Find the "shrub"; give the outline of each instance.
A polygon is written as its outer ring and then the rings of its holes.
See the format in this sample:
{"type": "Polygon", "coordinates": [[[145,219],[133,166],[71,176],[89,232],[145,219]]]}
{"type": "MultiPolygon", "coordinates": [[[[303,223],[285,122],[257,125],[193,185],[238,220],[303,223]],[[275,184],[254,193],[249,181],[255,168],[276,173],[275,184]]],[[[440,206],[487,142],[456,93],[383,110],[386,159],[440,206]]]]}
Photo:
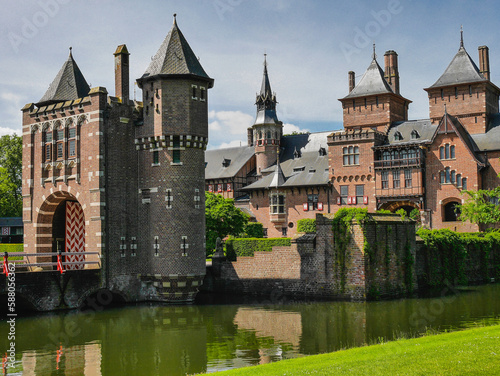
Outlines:
{"type": "Polygon", "coordinates": [[[311,233],[316,233],[316,219],[299,219],[297,223],[297,230],[298,232],[311,233]]]}
{"type": "Polygon", "coordinates": [[[263,228],[263,224],[258,222],[248,222],[245,229],[245,236],[243,237],[254,238],[263,238],[264,234],[263,228]]]}
{"type": "Polygon", "coordinates": [[[236,261],[237,257],[248,256],[254,256],[254,252],[261,251],[270,252],[274,246],[291,246],[291,238],[270,238],[266,239],[256,238],[229,238],[226,242],[226,255],[227,259],[232,261],[236,261]]]}

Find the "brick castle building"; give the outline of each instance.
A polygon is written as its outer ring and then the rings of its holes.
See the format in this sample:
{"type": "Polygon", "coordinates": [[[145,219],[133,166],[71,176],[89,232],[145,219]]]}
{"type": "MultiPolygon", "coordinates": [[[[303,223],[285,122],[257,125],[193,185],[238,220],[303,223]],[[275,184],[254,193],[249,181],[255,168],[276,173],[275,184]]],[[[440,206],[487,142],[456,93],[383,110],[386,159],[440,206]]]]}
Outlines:
{"type": "Polygon", "coordinates": [[[276,116],[276,95],[271,91],[266,62],[261,90],[256,100],[257,112],[255,123],[248,131],[248,145],[243,147],[206,151],[207,168],[206,189],[235,198],[235,203],[264,225],[268,236],[289,236],[295,234],[297,219],[314,217],[317,212],[335,212],[342,207],[365,207],[371,212],[381,209],[396,211],[402,208],[408,212],[418,208],[424,226],[436,229],[447,228],[460,231],[478,231],[478,225],[458,221],[456,207],[464,201],[463,191],[494,188],[499,185],[500,129],[499,99],[500,89],[490,81],[489,51],[487,46],[479,46],[479,69],[468,54],[461,38],[459,50],[437,81],[426,89],[429,99],[429,119],[408,120],[408,109],[411,102],[400,93],[397,52],[390,50],[384,54],[384,70],[378,64],[375,53],[366,71],[356,85],[354,72],[348,72],[349,93],[340,100],[343,110],[343,130],[308,134],[282,136],[282,124],[276,116]]]}
{"type": "MultiPolygon", "coordinates": [[[[204,70],[178,27],[174,17],[173,26],[143,75],[137,81],[143,92],[143,102],[134,101],[129,98],[129,52],[124,44],[115,50],[115,95],[111,97],[105,87],[90,88],[71,53],[45,94],[37,103],[26,104],[23,109],[23,217],[25,233],[25,251],[31,253],[53,252],[57,250],[76,253],[65,257],[68,262],[98,261],[102,269],[102,287],[121,295],[124,300],[192,301],[205,274],[204,153],[208,139],[207,93],[214,83],[204,70]],[[78,254],[84,251],[99,253],[85,257],[78,254]]],[[[68,268],[81,269],[90,265],[74,264],[68,268]]]]}

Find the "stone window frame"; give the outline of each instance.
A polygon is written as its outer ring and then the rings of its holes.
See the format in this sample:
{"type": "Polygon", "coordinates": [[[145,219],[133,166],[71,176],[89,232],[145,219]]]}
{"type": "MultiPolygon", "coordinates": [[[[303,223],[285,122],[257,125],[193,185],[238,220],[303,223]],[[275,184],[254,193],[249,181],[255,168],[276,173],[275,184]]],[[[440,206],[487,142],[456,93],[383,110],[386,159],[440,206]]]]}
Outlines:
{"type": "Polygon", "coordinates": [[[351,146],[347,146],[343,147],[342,151],[343,159],[343,166],[359,166],[359,157],[360,153],[359,148],[360,150],[359,145],[349,145],[351,146]]]}
{"type": "Polygon", "coordinates": [[[269,195],[269,202],[270,214],[285,214],[285,194],[281,193],[273,193],[269,195]]]}
{"type": "Polygon", "coordinates": [[[365,190],[364,187],[366,186],[363,184],[358,184],[360,185],[355,185],[355,189],[356,203],[359,204],[363,203],[365,190]]]}
{"type": "Polygon", "coordinates": [[[198,100],[198,98],[196,94],[196,90],[198,87],[198,86],[193,84],[191,85],[192,95],[192,100],[198,100]]]}
{"type": "Polygon", "coordinates": [[[198,188],[195,188],[195,193],[194,197],[195,209],[200,209],[200,204],[201,200],[200,191],[198,188]]]}
{"type": "Polygon", "coordinates": [[[308,209],[309,211],[318,209],[318,206],[319,194],[307,194],[307,201],[308,209]]]}
{"type": "Polygon", "coordinates": [[[341,185],[339,191],[342,205],[346,205],[348,204],[349,190],[349,185],[341,185]]]}
{"type": "Polygon", "coordinates": [[[455,160],[456,158],[456,146],[453,144],[447,143],[445,144],[440,146],[439,151],[439,159],[442,160],[455,160]]]}
{"type": "Polygon", "coordinates": [[[200,96],[199,100],[202,102],[205,102],[206,100],[206,88],[202,86],[199,87],[200,91],[200,96]]]}
{"type": "Polygon", "coordinates": [[[172,189],[168,188],[165,191],[166,195],[165,196],[166,205],[166,209],[171,209],[172,207],[173,196],[172,193],[172,189]]]}

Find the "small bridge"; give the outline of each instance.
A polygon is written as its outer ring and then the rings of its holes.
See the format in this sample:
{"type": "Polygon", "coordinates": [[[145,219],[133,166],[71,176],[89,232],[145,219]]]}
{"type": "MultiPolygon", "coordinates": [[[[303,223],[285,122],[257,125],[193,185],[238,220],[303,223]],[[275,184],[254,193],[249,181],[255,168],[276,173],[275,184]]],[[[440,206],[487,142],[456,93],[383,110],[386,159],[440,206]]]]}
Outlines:
{"type": "Polygon", "coordinates": [[[11,313],[22,307],[39,311],[47,311],[61,309],[69,309],[81,307],[87,298],[103,288],[100,261],[85,261],[86,256],[100,254],[96,252],[51,252],[37,253],[15,252],[10,253],[5,252],[3,256],[2,275],[0,275],[0,295],[7,296],[7,301],[15,304],[2,304],[1,310],[8,308],[11,313]]]}

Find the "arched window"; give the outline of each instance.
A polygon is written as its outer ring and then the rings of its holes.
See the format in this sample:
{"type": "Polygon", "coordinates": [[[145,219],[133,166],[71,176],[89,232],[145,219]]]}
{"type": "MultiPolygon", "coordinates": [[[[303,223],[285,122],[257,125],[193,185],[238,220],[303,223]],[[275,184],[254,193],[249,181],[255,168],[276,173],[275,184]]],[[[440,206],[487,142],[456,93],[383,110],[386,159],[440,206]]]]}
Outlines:
{"type": "Polygon", "coordinates": [[[461,187],[462,185],[462,183],[461,174],[456,174],[456,183],[457,187],[461,187]]]}
{"type": "Polygon", "coordinates": [[[394,135],[394,140],[397,141],[401,140],[403,139],[402,134],[398,131],[396,131],[394,135]]]}
{"type": "Polygon", "coordinates": [[[444,221],[448,222],[449,221],[458,221],[458,218],[460,214],[459,206],[459,202],[450,202],[446,204],[445,204],[443,209],[444,211],[444,221]]]}
{"type": "Polygon", "coordinates": [[[45,130],[43,134],[44,150],[44,160],[47,161],[51,161],[52,159],[52,144],[53,136],[51,131],[49,130],[45,130]]]}
{"type": "Polygon", "coordinates": [[[411,139],[416,139],[420,138],[420,136],[418,132],[419,131],[413,130],[412,129],[411,135],[411,139]]]}
{"type": "Polygon", "coordinates": [[[451,159],[455,159],[455,145],[451,145],[450,148],[450,157],[451,159]]]}
{"type": "Polygon", "coordinates": [[[68,130],[68,149],[67,147],[68,153],[68,158],[72,158],[76,157],[76,127],[73,123],[68,130]]]}
{"type": "Polygon", "coordinates": [[[455,182],[455,172],[454,170],[452,171],[451,172],[450,180],[453,185],[455,182]]]}
{"type": "Polygon", "coordinates": [[[271,131],[267,131],[267,139],[271,139],[272,138],[271,135],[271,131]]]}
{"type": "Polygon", "coordinates": [[[445,146],[445,159],[450,159],[450,146],[451,145],[447,144],[445,146]]]}
{"type": "Polygon", "coordinates": [[[462,178],[462,188],[463,190],[467,190],[467,178],[463,177],[465,178],[462,178]]]}
{"type": "Polygon", "coordinates": [[[65,130],[62,126],[55,130],[56,142],[56,156],[57,160],[65,159],[64,158],[64,146],[65,130]]]}
{"type": "Polygon", "coordinates": [[[445,183],[450,183],[450,167],[446,167],[445,172],[445,183]]]}
{"type": "Polygon", "coordinates": [[[438,157],[442,160],[445,159],[445,153],[444,146],[441,146],[439,150],[440,154],[440,157],[438,157]]]}

